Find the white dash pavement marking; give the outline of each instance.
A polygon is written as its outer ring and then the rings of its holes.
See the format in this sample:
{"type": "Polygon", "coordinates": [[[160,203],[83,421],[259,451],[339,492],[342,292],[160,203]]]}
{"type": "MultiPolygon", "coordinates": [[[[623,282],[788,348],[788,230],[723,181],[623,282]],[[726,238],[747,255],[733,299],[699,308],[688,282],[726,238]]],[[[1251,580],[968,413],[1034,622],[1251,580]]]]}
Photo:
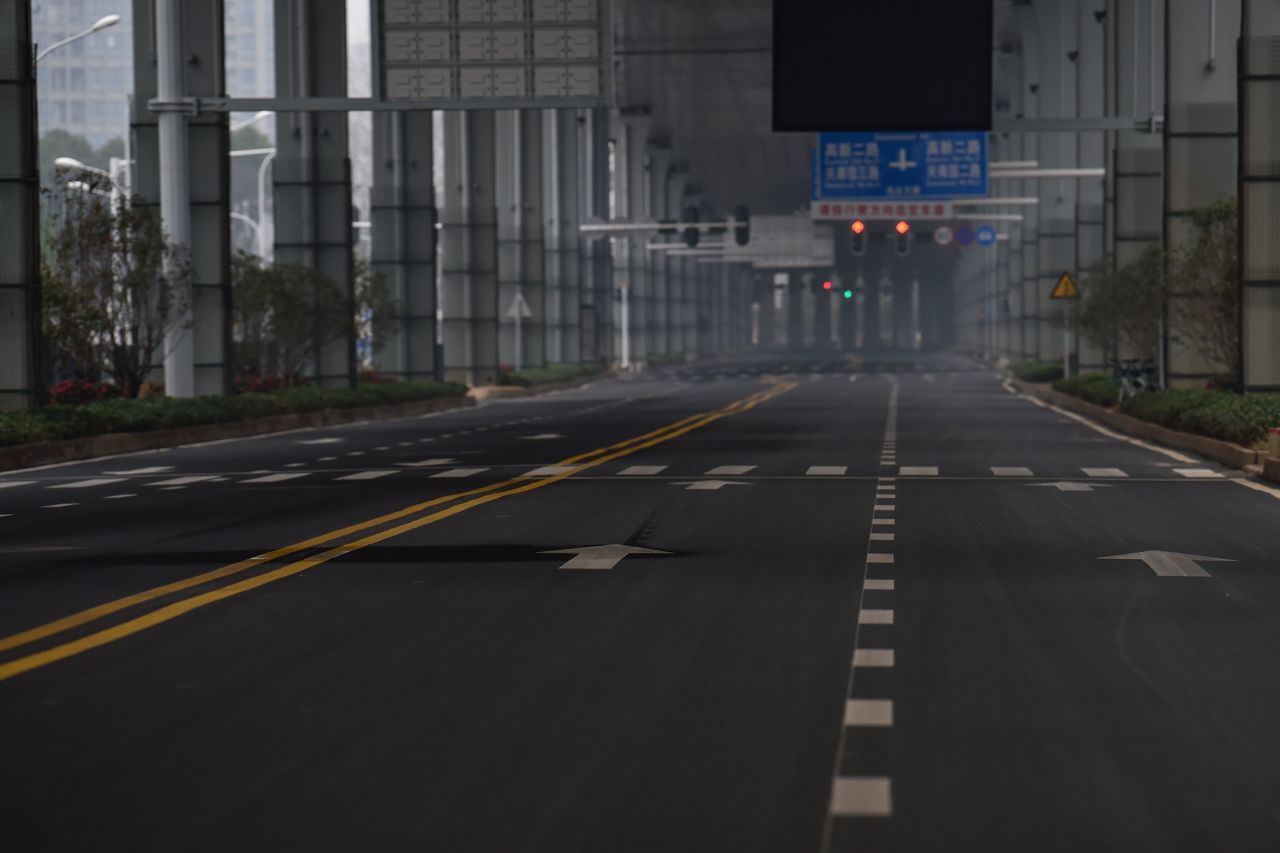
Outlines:
{"type": "Polygon", "coordinates": [[[891,533],[886,533],[872,532],[869,537],[873,541],[894,541],[895,535],[891,533]]]}
{"type": "Polygon", "coordinates": [[[112,476],[129,476],[159,474],[167,473],[173,470],[173,466],[153,466],[127,470],[122,470],[104,471],[105,474],[112,476]]]}
{"type": "Polygon", "coordinates": [[[569,465],[549,465],[539,467],[529,472],[528,476],[547,477],[571,473],[577,470],[577,466],[569,465]]]}
{"type": "Polygon", "coordinates": [[[855,699],[846,701],[844,720],[846,726],[872,726],[885,727],[893,725],[893,700],[873,699],[855,699]]]}
{"type": "Polygon", "coordinates": [[[431,478],[463,478],[472,476],[488,470],[487,468],[454,468],[431,475],[431,478]]]}
{"type": "Polygon", "coordinates": [[[829,466],[815,465],[809,467],[806,472],[806,476],[844,476],[847,472],[848,466],[829,466]]]}
{"type": "Polygon", "coordinates": [[[752,465],[726,465],[712,468],[705,472],[706,476],[744,476],[758,466],[752,465]]]}
{"type": "Polygon", "coordinates": [[[867,553],[866,562],[869,564],[894,564],[894,555],[887,553],[874,553],[867,553]]]}
{"type": "Polygon", "coordinates": [[[401,472],[394,470],[368,470],[345,475],[335,479],[339,481],[365,481],[383,478],[401,472]]]}
{"type": "Polygon", "coordinates": [[[1117,468],[1081,468],[1082,472],[1090,477],[1101,478],[1127,478],[1129,475],[1122,470],[1117,468]]]}
{"type": "Polygon", "coordinates": [[[864,590],[885,591],[894,591],[894,580],[890,579],[867,579],[864,584],[864,590]]]}
{"type": "Polygon", "coordinates": [[[872,526],[894,526],[897,522],[893,519],[887,518],[872,518],[872,526]]]}
{"type": "Polygon", "coordinates": [[[619,474],[625,476],[649,476],[656,475],[667,469],[668,465],[633,465],[621,470],[619,474]]]}
{"type": "Polygon", "coordinates": [[[858,620],[859,624],[872,624],[889,625],[894,624],[894,611],[891,609],[862,609],[859,613],[858,620]]]}
{"type": "Polygon", "coordinates": [[[1033,476],[1033,472],[1029,468],[1023,467],[1006,467],[992,466],[990,470],[995,477],[1029,477],[1033,476]]]}
{"type": "Polygon", "coordinates": [[[126,482],[126,478],[94,478],[51,486],[50,489],[81,489],[113,484],[122,482],[126,482]]]}
{"type": "Polygon", "coordinates": [[[202,475],[198,476],[186,476],[146,484],[153,487],[167,487],[184,486],[197,483],[210,481],[216,479],[216,475],[202,475]]]}
{"type": "Polygon", "coordinates": [[[309,472],[301,473],[277,473],[241,481],[242,484],[267,484],[283,482],[302,478],[310,476],[309,472]]]}
{"type": "Polygon", "coordinates": [[[853,667],[880,668],[893,668],[895,660],[894,649],[858,649],[854,651],[853,667]]]}
{"type": "Polygon", "coordinates": [[[110,495],[103,498],[105,500],[117,500],[130,499],[138,496],[135,494],[118,494],[114,495],[110,495]]]}
{"type": "Polygon", "coordinates": [[[36,481],[0,481],[0,489],[4,489],[36,484],[35,483],[36,481]]]}
{"type": "Polygon", "coordinates": [[[873,512],[892,512],[896,510],[896,505],[892,504],[877,504],[873,506],[873,512]]]}
{"type": "Polygon", "coordinates": [[[338,443],[344,440],[339,437],[326,437],[322,438],[303,440],[299,440],[297,443],[304,445],[321,445],[338,443]]]}
{"type": "Polygon", "coordinates": [[[900,476],[938,476],[940,470],[935,466],[903,466],[899,472],[900,476]]]}
{"type": "Polygon", "coordinates": [[[74,507],[80,504],[73,502],[69,502],[67,503],[59,503],[42,506],[43,509],[56,509],[74,507]]]}
{"type": "Polygon", "coordinates": [[[414,468],[441,467],[456,463],[458,460],[454,458],[433,458],[414,462],[401,462],[397,464],[403,467],[414,468]]]}
{"type": "Polygon", "coordinates": [[[830,807],[831,815],[839,817],[886,817],[892,814],[890,787],[890,779],[886,777],[837,777],[833,783],[830,807]]]}
{"type": "Polygon", "coordinates": [[[1175,468],[1173,471],[1183,477],[1195,479],[1225,479],[1224,475],[1210,469],[1202,468],[1175,468]]]}

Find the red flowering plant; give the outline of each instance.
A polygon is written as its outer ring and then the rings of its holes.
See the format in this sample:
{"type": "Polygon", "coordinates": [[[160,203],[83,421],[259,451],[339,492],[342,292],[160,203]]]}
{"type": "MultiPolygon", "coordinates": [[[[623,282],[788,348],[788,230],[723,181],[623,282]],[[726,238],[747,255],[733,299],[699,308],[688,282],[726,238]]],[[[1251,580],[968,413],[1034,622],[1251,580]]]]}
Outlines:
{"type": "Polygon", "coordinates": [[[74,405],[95,401],[108,399],[119,395],[119,389],[105,383],[76,378],[72,378],[60,382],[50,390],[49,398],[51,403],[74,405]]]}

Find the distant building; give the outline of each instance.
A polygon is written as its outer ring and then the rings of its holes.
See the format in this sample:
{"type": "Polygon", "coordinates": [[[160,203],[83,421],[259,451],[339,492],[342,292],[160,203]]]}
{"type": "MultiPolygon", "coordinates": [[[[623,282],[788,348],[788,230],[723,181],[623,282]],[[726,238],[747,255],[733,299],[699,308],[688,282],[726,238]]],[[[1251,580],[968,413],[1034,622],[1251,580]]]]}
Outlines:
{"type": "Polygon", "coordinates": [[[38,48],[43,48],[61,39],[82,31],[107,14],[119,14],[122,20],[116,25],[59,49],[41,61],[38,72],[38,105],[41,134],[56,128],[85,137],[95,148],[116,137],[124,138],[127,132],[128,97],[132,90],[132,3],[128,0],[34,0],[32,5],[35,40],[38,48]]]}
{"type": "MultiPolygon", "coordinates": [[[[57,128],[86,138],[95,148],[116,137],[125,138],[128,128],[128,98],[132,91],[132,0],[33,0],[33,19],[36,42],[41,48],[85,29],[107,14],[121,15],[119,24],[59,49],[42,61],[39,70],[39,113],[41,133],[57,128]]],[[[274,95],[274,50],[272,0],[224,0],[226,89],[231,96],[274,95]]],[[[261,122],[257,128],[273,136],[269,122],[261,122]]],[[[236,115],[234,121],[248,116],[236,115]]]]}

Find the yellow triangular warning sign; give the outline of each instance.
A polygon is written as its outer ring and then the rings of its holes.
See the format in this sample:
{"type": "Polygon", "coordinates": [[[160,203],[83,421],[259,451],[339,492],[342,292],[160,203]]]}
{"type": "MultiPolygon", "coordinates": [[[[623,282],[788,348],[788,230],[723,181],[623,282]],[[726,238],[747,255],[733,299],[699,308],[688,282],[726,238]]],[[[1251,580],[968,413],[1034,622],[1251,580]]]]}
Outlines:
{"type": "Polygon", "coordinates": [[[1069,273],[1064,271],[1050,295],[1050,299],[1079,299],[1081,295],[1073,279],[1069,273]]]}

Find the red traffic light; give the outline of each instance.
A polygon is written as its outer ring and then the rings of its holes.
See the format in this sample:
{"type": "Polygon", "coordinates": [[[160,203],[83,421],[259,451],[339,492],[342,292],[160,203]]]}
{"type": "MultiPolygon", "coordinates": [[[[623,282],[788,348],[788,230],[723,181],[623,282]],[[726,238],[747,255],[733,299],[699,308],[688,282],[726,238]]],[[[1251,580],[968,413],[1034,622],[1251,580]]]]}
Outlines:
{"type": "Polygon", "coordinates": [[[856,220],[851,223],[851,230],[855,235],[859,235],[863,233],[865,229],[865,223],[860,220],[856,220]]]}
{"type": "Polygon", "coordinates": [[[908,233],[910,229],[910,226],[908,222],[904,220],[900,220],[896,223],[895,228],[896,232],[900,235],[904,235],[908,233]]]}
{"type": "Polygon", "coordinates": [[[833,289],[833,283],[829,280],[825,280],[827,281],[823,281],[822,286],[824,290],[829,291],[833,289]]]}

